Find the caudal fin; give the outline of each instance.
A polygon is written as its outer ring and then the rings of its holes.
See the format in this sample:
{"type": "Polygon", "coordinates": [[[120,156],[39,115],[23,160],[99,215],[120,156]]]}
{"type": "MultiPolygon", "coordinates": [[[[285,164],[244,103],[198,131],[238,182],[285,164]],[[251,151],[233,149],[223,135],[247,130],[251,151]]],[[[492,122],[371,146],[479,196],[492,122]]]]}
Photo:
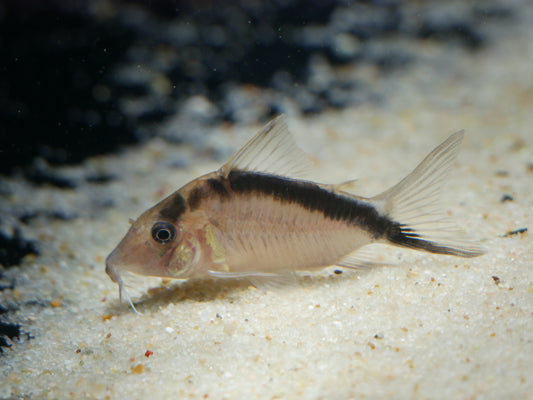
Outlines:
{"type": "Polygon", "coordinates": [[[442,254],[447,254],[464,257],[475,257],[483,254],[487,251],[478,244],[471,242],[461,230],[440,210],[438,202],[440,195],[441,188],[446,179],[458,153],[464,134],[462,130],[453,134],[435,149],[406,177],[390,189],[371,199],[376,205],[379,211],[396,223],[386,237],[391,244],[442,254]]]}

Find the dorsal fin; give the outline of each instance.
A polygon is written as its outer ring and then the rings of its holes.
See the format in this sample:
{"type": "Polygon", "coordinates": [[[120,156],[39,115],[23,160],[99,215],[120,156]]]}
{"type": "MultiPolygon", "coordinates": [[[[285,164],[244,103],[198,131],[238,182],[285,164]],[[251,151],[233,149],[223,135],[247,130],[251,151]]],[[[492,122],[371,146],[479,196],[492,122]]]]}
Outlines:
{"type": "Polygon", "coordinates": [[[324,185],[324,188],[333,192],[338,193],[350,193],[351,189],[352,191],[356,185],[358,181],[358,179],[351,179],[353,180],[348,180],[340,183],[334,184],[330,184],[324,185]]]}
{"type": "Polygon", "coordinates": [[[264,126],[262,130],[247,143],[221,168],[220,172],[223,176],[227,177],[232,170],[240,170],[269,173],[275,175],[297,177],[302,175],[309,169],[311,164],[309,159],[303,151],[298,148],[288,130],[284,115],[279,115],[264,126]]]}

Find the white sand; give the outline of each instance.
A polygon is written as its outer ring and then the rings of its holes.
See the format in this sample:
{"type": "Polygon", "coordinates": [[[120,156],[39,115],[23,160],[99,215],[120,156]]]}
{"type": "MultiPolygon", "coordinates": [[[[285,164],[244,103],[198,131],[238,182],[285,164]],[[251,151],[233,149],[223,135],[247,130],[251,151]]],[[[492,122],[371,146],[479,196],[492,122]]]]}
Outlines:
{"type": "MultiPolygon", "coordinates": [[[[377,193],[399,180],[451,132],[465,128],[467,136],[453,177],[443,198],[449,212],[490,250],[483,258],[465,259],[392,249],[389,255],[398,265],[336,275],[330,269],[316,275],[302,277],[298,286],[265,292],[239,282],[175,282],[159,288],[159,280],[151,281],[135,298],[144,317],[118,308],[118,290],[105,274],[103,261],[127,229],[127,217],[135,217],[168,192],[218,165],[205,156],[184,172],[170,169],[154,172],[160,158],[171,157],[175,149],[156,142],[144,149],[88,162],[100,168],[130,171],[112,187],[119,207],[106,213],[98,220],[81,219],[68,223],[41,224],[33,234],[49,246],[42,256],[6,273],[17,276],[17,290],[0,292],[2,305],[39,300],[45,307],[30,303],[23,305],[17,317],[36,338],[13,346],[0,360],[0,399],[21,396],[25,398],[220,399],[313,399],[384,398],[478,399],[533,398],[533,249],[530,233],[501,237],[509,230],[533,226],[533,30],[513,26],[512,31],[487,50],[470,55],[453,51],[439,55],[430,43],[424,50],[427,61],[382,85],[389,99],[385,107],[366,106],[339,112],[326,112],[310,120],[289,115],[288,122],[299,143],[319,160],[319,180],[335,182],[360,176],[359,190],[366,194],[377,193]],[[515,197],[513,202],[499,202],[505,192],[515,197]]],[[[259,127],[221,133],[236,148],[259,127]]],[[[57,201],[57,192],[38,194],[46,204],[57,201]]],[[[59,200],[74,203],[84,196],[59,200]]],[[[28,189],[20,188],[19,201],[28,189]]]]}

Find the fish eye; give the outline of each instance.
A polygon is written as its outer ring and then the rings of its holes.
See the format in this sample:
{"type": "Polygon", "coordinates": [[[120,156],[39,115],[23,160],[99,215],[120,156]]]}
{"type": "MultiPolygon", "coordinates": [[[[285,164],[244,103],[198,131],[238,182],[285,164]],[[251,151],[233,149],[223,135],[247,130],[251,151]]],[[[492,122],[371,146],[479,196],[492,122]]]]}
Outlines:
{"type": "Polygon", "coordinates": [[[157,222],[152,228],[151,234],[153,239],[161,244],[165,244],[174,240],[176,236],[176,231],[175,226],[167,222],[157,222]]]}

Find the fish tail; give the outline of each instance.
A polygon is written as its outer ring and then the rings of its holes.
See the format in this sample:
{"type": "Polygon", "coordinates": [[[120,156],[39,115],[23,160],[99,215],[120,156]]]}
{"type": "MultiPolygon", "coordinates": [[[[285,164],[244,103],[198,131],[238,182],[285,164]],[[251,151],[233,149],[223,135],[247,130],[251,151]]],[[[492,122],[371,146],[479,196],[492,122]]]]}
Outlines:
{"type": "Polygon", "coordinates": [[[437,147],[405,178],[390,189],[371,199],[378,210],[392,222],[385,235],[387,242],[396,245],[435,253],[452,255],[464,257],[475,257],[483,254],[487,251],[481,246],[471,241],[439,207],[440,192],[458,153],[464,135],[463,130],[455,133],[437,147]]]}

